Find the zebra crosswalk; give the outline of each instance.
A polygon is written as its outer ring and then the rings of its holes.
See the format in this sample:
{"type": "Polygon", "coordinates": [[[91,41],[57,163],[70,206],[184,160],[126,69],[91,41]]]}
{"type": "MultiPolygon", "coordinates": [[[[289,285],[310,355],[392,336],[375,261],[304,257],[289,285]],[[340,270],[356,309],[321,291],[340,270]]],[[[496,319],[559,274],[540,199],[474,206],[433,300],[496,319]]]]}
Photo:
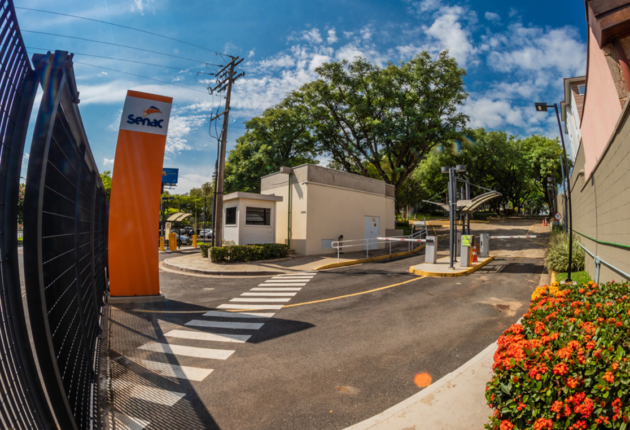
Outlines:
{"type": "MultiPolygon", "coordinates": [[[[147,342],[137,347],[138,351],[144,354],[143,358],[132,361],[153,374],[163,377],[196,382],[203,381],[216,371],[216,367],[236,353],[238,345],[247,344],[255,332],[261,329],[273,319],[277,312],[266,311],[278,311],[295,297],[302,288],[315,276],[317,272],[300,272],[298,273],[277,275],[220,305],[214,310],[208,311],[184,323],[181,329],[174,329],[163,334],[164,340],[147,342]],[[196,341],[195,346],[182,345],[177,342],[196,341]],[[182,365],[193,358],[195,366],[182,365]],[[242,333],[231,333],[230,330],[238,330],[242,333]],[[206,328],[212,329],[212,332],[201,331],[206,328]],[[252,333],[243,335],[243,331],[252,333]],[[172,360],[180,364],[172,364],[172,360]]],[[[124,392],[127,397],[133,398],[163,406],[173,406],[187,394],[158,388],[135,384],[125,380],[112,379],[112,390],[124,392]]],[[[150,421],[129,416],[119,411],[112,411],[111,420],[117,429],[140,430],[150,426],[150,421]]]]}

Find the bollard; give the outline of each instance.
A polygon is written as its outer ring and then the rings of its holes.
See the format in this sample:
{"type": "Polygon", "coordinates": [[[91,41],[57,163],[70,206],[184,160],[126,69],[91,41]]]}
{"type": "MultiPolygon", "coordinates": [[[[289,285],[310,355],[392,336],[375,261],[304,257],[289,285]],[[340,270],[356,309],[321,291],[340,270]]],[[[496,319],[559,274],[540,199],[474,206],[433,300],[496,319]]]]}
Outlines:
{"type": "Polygon", "coordinates": [[[461,238],[460,267],[468,267],[471,265],[470,258],[470,249],[472,245],[473,241],[473,235],[462,235],[461,238]]]}
{"type": "Polygon", "coordinates": [[[192,244],[193,248],[197,248],[197,235],[193,235],[192,238],[192,244]]]}
{"type": "Polygon", "coordinates": [[[436,263],[437,255],[438,242],[437,241],[437,236],[427,236],[425,251],[425,263],[434,264],[436,263]]]}
{"type": "Polygon", "coordinates": [[[485,258],[489,257],[489,253],[490,243],[489,234],[487,233],[482,233],[480,236],[480,241],[481,245],[479,255],[479,257],[484,258],[485,258]]]}
{"type": "Polygon", "coordinates": [[[461,250],[462,234],[461,232],[457,232],[456,234],[457,238],[457,243],[455,253],[456,258],[461,256],[461,250]]]}
{"type": "Polygon", "coordinates": [[[163,236],[161,236],[160,239],[160,251],[163,252],[164,252],[165,248],[165,240],[163,236]]]}

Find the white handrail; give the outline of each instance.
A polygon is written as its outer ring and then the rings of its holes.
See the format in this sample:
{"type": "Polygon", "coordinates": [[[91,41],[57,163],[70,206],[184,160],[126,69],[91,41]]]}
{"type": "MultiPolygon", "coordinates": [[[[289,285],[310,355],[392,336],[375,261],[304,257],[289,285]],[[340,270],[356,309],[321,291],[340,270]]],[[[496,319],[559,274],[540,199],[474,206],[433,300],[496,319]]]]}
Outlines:
{"type": "Polygon", "coordinates": [[[331,241],[331,247],[337,249],[338,263],[340,258],[340,249],[345,248],[362,246],[366,246],[366,258],[369,258],[369,253],[370,245],[379,244],[385,242],[389,242],[390,246],[390,256],[391,254],[391,239],[401,239],[401,241],[413,242],[422,240],[414,239],[426,234],[426,228],[410,235],[394,236],[387,238],[378,237],[376,238],[360,239],[336,241],[331,241]],[[358,242],[360,243],[346,245],[348,241],[353,243],[358,242]]]}

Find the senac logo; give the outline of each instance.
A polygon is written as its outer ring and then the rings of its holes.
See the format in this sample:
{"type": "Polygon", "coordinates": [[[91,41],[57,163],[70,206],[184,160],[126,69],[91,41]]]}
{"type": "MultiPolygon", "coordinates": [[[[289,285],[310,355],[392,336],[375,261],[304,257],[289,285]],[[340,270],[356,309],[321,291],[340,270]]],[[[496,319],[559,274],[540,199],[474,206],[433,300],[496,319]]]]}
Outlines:
{"type": "Polygon", "coordinates": [[[158,120],[156,119],[151,120],[150,118],[145,118],[149,115],[154,114],[163,114],[158,108],[154,106],[150,106],[150,107],[144,110],[144,115],[135,117],[133,114],[129,114],[128,117],[127,123],[132,124],[141,124],[146,126],[162,128],[163,119],[158,120]]]}

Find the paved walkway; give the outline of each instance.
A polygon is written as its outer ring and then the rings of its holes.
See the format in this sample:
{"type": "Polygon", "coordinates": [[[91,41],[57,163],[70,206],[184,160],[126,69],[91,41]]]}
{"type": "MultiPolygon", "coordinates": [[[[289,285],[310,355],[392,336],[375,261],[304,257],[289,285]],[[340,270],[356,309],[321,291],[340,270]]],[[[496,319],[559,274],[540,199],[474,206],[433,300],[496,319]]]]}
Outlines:
{"type": "MultiPolygon", "coordinates": [[[[366,251],[344,252],[338,260],[337,255],[307,256],[300,256],[294,258],[257,262],[225,264],[214,263],[208,258],[204,258],[199,254],[176,256],[166,259],[163,264],[163,268],[170,270],[177,270],[196,274],[222,276],[270,276],[278,274],[288,274],[303,271],[313,271],[318,267],[332,263],[353,261],[366,258],[366,251]]],[[[371,257],[389,254],[389,247],[376,250],[370,250],[367,255],[371,257]]],[[[406,244],[397,244],[392,247],[392,253],[405,251],[409,248],[406,244]]]]}

